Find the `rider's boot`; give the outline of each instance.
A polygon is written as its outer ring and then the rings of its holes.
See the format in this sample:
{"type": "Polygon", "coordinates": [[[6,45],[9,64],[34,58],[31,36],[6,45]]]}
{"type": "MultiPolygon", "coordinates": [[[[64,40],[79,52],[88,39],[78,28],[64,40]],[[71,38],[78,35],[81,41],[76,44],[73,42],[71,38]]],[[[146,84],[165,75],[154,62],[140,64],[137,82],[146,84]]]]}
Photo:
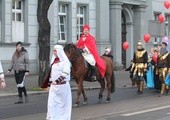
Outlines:
{"type": "Polygon", "coordinates": [[[96,81],[97,80],[96,75],[96,70],[95,66],[90,66],[91,68],[91,77],[92,81],[96,81]]]}

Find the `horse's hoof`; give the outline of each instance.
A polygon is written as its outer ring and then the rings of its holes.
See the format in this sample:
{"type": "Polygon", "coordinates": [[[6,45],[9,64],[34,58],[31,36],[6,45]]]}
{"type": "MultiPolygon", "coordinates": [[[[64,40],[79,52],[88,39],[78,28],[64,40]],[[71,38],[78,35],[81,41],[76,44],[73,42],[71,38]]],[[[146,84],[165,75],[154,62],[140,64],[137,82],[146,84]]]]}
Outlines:
{"type": "Polygon", "coordinates": [[[107,98],[105,102],[108,103],[110,103],[110,98],[107,98]]]}
{"type": "Polygon", "coordinates": [[[74,106],[75,107],[79,107],[79,103],[75,103],[74,106]]]}
{"type": "Polygon", "coordinates": [[[102,102],[102,98],[100,99],[98,99],[98,103],[101,103],[102,102]]]}

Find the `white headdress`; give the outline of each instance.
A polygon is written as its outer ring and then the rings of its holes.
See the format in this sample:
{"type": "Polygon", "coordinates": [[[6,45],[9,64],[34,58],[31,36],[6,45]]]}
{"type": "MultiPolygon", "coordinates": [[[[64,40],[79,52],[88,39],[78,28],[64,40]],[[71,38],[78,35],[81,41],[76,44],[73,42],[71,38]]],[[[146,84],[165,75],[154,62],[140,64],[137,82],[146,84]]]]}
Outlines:
{"type": "MultiPolygon", "coordinates": [[[[64,61],[63,60],[66,62],[70,62],[69,61],[65,53],[64,52],[63,47],[60,45],[55,45],[54,48],[54,50],[57,50],[57,55],[60,61],[64,61]]],[[[53,55],[55,54],[52,55],[51,63],[51,65],[56,57],[53,55]]]]}

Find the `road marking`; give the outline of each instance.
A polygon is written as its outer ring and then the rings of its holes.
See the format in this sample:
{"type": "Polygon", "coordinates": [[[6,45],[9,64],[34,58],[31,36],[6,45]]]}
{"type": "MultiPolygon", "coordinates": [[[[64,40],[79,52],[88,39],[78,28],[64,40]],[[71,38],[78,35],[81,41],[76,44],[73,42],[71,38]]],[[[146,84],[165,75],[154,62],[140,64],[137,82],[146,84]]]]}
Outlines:
{"type": "Polygon", "coordinates": [[[123,116],[131,116],[144,113],[150,112],[163,109],[170,108],[170,105],[166,106],[164,106],[156,108],[148,109],[149,110],[144,110],[136,112],[129,113],[120,115],[123,116]]]}

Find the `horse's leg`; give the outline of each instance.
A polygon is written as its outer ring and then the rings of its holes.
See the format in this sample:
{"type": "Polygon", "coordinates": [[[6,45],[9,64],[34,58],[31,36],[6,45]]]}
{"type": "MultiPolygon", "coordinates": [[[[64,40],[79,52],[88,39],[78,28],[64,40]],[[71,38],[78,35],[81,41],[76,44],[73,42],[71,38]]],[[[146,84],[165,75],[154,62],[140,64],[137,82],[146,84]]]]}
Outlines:
{"type": "Polygon", "coordinates": [[[77,94],[77,98],[74,106],[76,107],[79,106],[81,93],[84,93],[85,95],[84,91],[83,82],[83,78],[79,78],[79,81],[77,82],[78,86],[77,94]],[[83,90],[83,91],[82,92],[82,90],[83,90]]]}
{"type": "Polygon", "coordinates": [[[111,99],[111,88],[112,86],[111,81],[111,77],[107,76],[106,75],[107,87],[108,93],[106,101],[106,103],[109,103],[111,99]]]}
{"type": "Polygon", "coordinates": [[[84,100],[83,103],[84,105],[87,104],[88,100],[87,102],[87,97],[85,93],[84,86],[82,85],[81,89],[83,96],[84,100]]]}
{"type": "Polygon", "coordinates": [[[99,82],[101,86],[101,87],[98,98],[98,102],[100,103],[102,101],[104,89],[105,89],[105,82],[104,78],[102,79],[100,79],[99,82]]]}

